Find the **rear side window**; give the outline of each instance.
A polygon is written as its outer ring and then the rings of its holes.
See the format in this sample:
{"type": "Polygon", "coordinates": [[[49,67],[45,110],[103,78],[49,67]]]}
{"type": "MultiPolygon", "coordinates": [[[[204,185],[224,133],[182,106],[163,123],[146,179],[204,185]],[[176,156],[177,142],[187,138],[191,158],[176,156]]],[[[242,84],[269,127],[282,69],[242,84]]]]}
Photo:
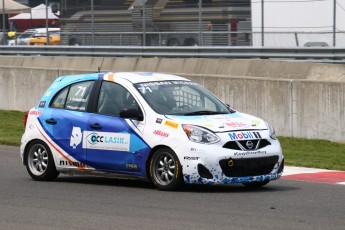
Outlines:
{"type": "Polygon", "coordinates": [[[69,88],[70,87],[66,87],[66,88],[59,92],[57,96],[56,95],[51,105],[51,107],[56,108],[64,108],[64,107],[66,100],[67,95],[69,88]]]}
{"type": "Polygon", "coordinates": [[[56,108],[63,108],[71,110],[82,111],[86,111],[86,110],[90,96],[91,90],[94,83],[94,81],[85,81],[87,82],[82,82],[71,85],[65,88],[58,93],[53,100],[51,104],[51,107],[56,108]]]}

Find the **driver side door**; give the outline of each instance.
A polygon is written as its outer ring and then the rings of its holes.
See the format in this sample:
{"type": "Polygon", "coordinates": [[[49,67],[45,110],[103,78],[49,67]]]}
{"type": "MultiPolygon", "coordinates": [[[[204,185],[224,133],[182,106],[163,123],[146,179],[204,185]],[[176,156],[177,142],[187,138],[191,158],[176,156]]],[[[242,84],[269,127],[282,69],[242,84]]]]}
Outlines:
{"type": "Polygon", "coordinates": [[[146,157],[149,151],[149,147],[142,138],[140,133],[133,123],[130,119],[125,119],[120,117],[120,111],[125,108],[129,108],[133,106],[138,106],[137,102],[127,89],[120,85],[113,82],[103,81],[100,89],[96,114],[90,116],[88,124],[88,131],[84,132],[83,146],[86,150],[87,160],[87,164],[93,167],[97,170],[122,173],[127,173],[138,175],[146,175],[144,168],[146,157]]]}

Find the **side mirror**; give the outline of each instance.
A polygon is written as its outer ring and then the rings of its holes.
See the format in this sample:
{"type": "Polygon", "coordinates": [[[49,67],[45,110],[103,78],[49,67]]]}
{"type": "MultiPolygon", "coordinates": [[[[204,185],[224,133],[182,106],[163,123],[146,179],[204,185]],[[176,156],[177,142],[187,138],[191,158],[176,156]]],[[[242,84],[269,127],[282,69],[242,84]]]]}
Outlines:
{"type": "Polygon", "coordinates": [[[141,110],[136,108],[125,108],[120,111],[120,116],[121,118],[130,119],[134,119],[139,121],[143,121],[143,115],[141,110]]]}
{"type": "Polygon", "coordinates": [[[237,111],[233,109],[232,109],[230,105],[229,104],[225,104],[228,109],[231,113],[235,113],[237,111]]]}

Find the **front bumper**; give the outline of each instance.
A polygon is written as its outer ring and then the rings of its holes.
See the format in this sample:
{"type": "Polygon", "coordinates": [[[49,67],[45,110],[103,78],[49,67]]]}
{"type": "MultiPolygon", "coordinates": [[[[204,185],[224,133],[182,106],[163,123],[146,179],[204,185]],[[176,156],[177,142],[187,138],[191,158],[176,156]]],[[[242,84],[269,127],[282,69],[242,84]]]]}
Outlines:
{"type": "Polygon", "coordinates": [[[184,174],[184,182],[187,184],[196,184],[219,185],[225,184],[242,183],[250,183],[255,182],[270,181],[279,179],[283,173],[284,165],[284,158],[282,161],[277,163],[277,164],[270,173],[265,174],[261,175],[249,176],[236,176],[232,177],[230,176],[226,176],[223,171],[219,172],[210,170],[203,165],[199,164],[197,168],[197,173],[189,174],[184,174]]]}
{"type": "MultiPolygon", "coordinates": [[[[226,142],[209,145],[197,144],[181,146],[175,149],[181,162],[184,181],[187,184],[208,184],[212,185],[221,184],[242,183],[246,183],[267,181],[276,180],[280,178],[283,172],[284,164],[284,158],[280,144],[278,140],[269,139],[269,144],[263,146],[255,150],[249,151],[231,149],[232,147],[227,146],[226,142]]],[[[269,137],[265,135],[263,139],[268,139],[269,137]]]]}

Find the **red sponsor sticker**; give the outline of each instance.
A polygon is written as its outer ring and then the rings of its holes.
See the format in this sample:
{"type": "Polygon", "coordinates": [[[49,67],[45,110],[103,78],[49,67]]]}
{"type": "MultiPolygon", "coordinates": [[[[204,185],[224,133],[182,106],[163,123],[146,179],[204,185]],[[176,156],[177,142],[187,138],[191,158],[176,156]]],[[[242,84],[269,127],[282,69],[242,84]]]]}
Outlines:
{"type": "Polygon", "coordinates": [[[39,116],[43,113],[41,111],[33,110],[32,112],[31,110],[29,114],[32,115],[39,116]]]}
{"type": "Polygon", "coordinates": [[[170,134],[159,130],[155,130],[153,133],[160,136],[164,137],[168,137],[169,135],[170,134]]]}
{"type": "Polygon", "coordinates": [[[225,123],[226,126],[233,127],[246,127],[247,125],[247,124],[240,122],[229,122],[225,123]]]}

